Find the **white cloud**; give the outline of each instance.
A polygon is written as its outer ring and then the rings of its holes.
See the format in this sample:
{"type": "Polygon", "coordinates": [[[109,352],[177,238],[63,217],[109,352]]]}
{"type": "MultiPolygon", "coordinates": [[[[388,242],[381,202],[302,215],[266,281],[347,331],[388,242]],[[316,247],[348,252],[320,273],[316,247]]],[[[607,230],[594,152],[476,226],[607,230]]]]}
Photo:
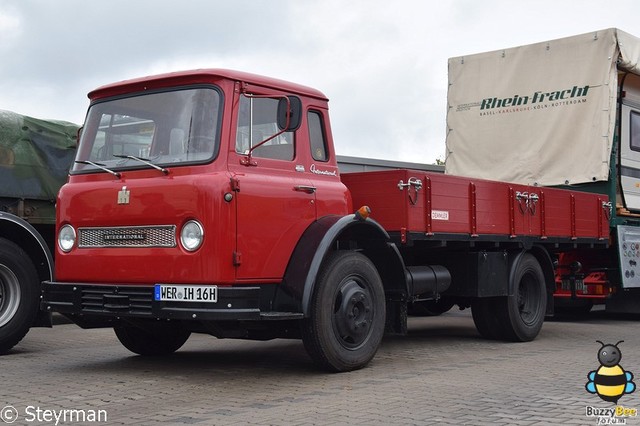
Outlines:
{"type": "Polygon", "coordinates": [[[94,2],[79,0],[4,0],[0,8],[0,108],[38,116],[81,122],[87,106],[86,92],[102,84],[155,73],[205,67],[232,68],[277,77],[318,88],[329,97],[335,143],[340,154],[423,162],[431,162],[444,155],[447,77],[447,58],[551,39],[613,26],[633,33],[640,4],[632,0],[620,0],[615,6],[600,0],[551,1],[461,0],[430,2],[419,0],[352,0],[348,2],[337,0],[310,1],[306,0],[186,0],[182,2],[159,2],[151,0],[94,2]]]}
{"type": "Polygon", "coordinates": [[[12,9],[5,10],[0,9],[0,49],[11,44],[15,39],[21,35],[22,29],[21,20],[12,9]]]}

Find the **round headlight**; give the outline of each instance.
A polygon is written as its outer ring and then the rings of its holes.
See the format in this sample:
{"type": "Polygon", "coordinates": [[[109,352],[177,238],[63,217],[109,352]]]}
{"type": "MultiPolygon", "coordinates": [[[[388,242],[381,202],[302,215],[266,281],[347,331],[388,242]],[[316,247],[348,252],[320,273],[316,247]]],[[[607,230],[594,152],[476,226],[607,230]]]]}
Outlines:
{"type": "Polygon", "coordinates": [[[183,247],[189,251],[194,251],[198,249],[201,245],[203,241],[204,233],[202,225],[198,222],[194,220],[186,222],[182,228],[180,235],[180,239],[183,247]]]}
{"type": "Polygon", "coordinates": [[[75,244],[76,238],[76,233],[74,229],[71,225],[67,224],[60,228],[58,235],[58,247],[64,252],[68,252],[72,249],[75,244]]]}

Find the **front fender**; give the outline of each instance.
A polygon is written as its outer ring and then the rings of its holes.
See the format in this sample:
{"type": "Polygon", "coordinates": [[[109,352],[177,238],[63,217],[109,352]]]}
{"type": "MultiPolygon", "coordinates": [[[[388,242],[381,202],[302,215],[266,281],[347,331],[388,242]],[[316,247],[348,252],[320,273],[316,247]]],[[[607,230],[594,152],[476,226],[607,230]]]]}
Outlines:
{"type": "MultiPolygon", "coordinates": [[[[316,277],[327,254],[331,251],[337,249],[350,249],[354,247],[338,247],[339,242],[355,242],[359,249],[377,245],[388,247],[390,239],[388,233],[378,223],[371,219],[361,220],[352,214],[345,216],[326,216],[313,223],[307,228],[298,242],[289,261],[283,280],[274,300],[274,310],[301,312],[307,317],[309,310],[309,304],[314,289],[316,277]]],[[[393,251],[398,255],[397,250],[393,251]]]]}

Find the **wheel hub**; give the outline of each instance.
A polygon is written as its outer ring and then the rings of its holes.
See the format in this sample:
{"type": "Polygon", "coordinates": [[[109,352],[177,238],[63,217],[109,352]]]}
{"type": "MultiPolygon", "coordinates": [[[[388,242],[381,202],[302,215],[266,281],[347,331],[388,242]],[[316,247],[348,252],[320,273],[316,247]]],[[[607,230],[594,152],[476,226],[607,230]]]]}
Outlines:
{"type": "Polygon", "coordinates": [[[4,265],[0,265],[0,326],[3,326],[13,318],[17,311],[20,303],[20,299],[21,295],[20,290],[20,285],[17,277],[9,268],[4,265]]]}
{"type": "Polygon", "coordinates": [[[334,307],[333,321],[335,330],[340,338],[341,343],[347,348],[353,349],[357,347],[365,341],[369,333],[373,315],[373,311],[371,302],[371,298],[367,289],[363,287],[354,279],[349,279],[344,282],[337,292],[334,307]]]}
{"type": "Polygon", "coordinates": [[[526,274],[522,279],[519,286],[517,296],[517,304],[521,319],[527,324],[531,324],[535,322],[537,318],[538,305],[540,296],[536,290],[536,284],[535,277],[526,274]]]}

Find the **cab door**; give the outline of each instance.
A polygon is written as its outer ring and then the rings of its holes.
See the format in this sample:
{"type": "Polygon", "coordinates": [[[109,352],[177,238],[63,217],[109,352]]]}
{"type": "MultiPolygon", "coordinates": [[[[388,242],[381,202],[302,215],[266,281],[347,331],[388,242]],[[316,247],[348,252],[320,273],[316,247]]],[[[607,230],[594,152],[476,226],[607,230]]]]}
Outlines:
{"type": "Polygon", "coordinates": [[[306,165],[299,162],[296,132],[292,131],[279,134],[277,119],[278,97],[253,92],[249,95],[237,94],[235,125],[235,150],[229,153],[229,165],[236,206],[236,246],[232,260],[236,269],[237,281],[248,281],[277,282],[281,280],[292,252],[302,233],[316,218],[316,189],[305,175],[306,165]]]}
{"type": "Polygon", "coordinates": [[[622,99],[622,104],[620,108],[620,181],[624,203],[626,208],[631,211],[640,212],[640,77],[633,74],[627,74],[621,78],[621,90],[624,95],[622,99]]]}

